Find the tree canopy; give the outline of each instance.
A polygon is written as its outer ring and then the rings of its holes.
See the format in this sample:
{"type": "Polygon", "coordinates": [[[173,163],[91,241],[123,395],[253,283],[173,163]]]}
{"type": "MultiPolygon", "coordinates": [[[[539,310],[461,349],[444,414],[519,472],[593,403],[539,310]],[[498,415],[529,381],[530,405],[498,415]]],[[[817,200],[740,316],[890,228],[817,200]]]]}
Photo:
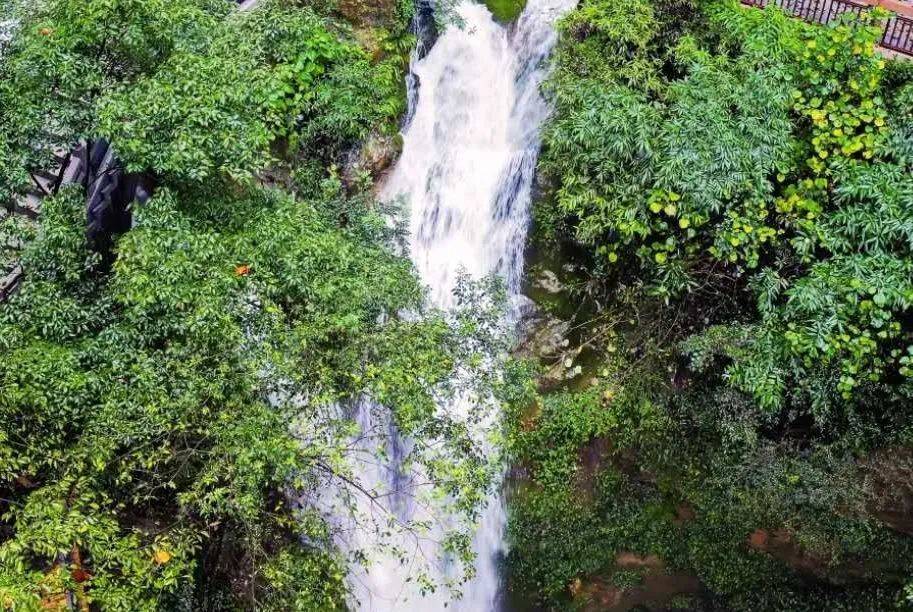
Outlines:
{"type": "Polygon", "coordinates": [[[540,169],[548,193],[536,210],[538,241],[560,251],[578,275],[566,280],[565,298],[577,303],[570,349],[551,358],[579,365],[564,376],[572,382],[538,399],[535,411],[516,415],[509,445],[539,486],[515,503],[511,529],[513,575],[540,599],[554,604],[571,592],[599,589],[601,576],[619,576],[616,556],[624,551],[658,555],[674,568],[692,572],[716,595],[737,609],[875,609],[906,601],[900,590],[913,558],[907,529],[882,509],[906,503],[906,455],[913,423],[913,256],[909,232],[913,218],[913,161],[910,156],[911,71],[908,59],[887,60],[876,48],[887,13],[877,10],[843,16],[827,26],[805,24],[773,6],[760,10],[729,1],[616,2],[585,0],[561,22],[553,76],[546,87],[556,111],[546,127],[540,169]],[[904,491],[886,502],[883,487],[904,491]],[[873,470],[892,474],[889,486],[873,470]]]}
{"type": "Polygon", "coordinates": [[[309,610],[342,608],[351,597],[345,575],[370,552],[340,547],[336,537],[341,518],[313,501],[331,490],[347,503],[334,511],[353,515],[385,494],[364,478],[357,440],[377,433],[363,430],[352,414],[361,403],[413,441],[404,459],[421,471],[448,518],[445,530],[422,524],[358,524],[389,538],[396,531],[446,538],[453,562],[469,562],[469,531],[496,468],[468,422],[488,407],[500,346],[492,327],[497,308],[478,287],[464,285],[465,309],[446,314],[425,308],[425,292],[402,252],[400,225],[388,223],[393,214],[357,184],[342,185],[336,165],[369,132],[391,132],[404,105],[403,69],[412,41],[406,4],[393,11],[379,51],[358,44],[354,28],[333,11],[274,0],[244,14],[222,1],[45,0],[11,7],[17,30],[0,58],[0,197],[12,202],[28,188],[29,174],[49,167],[51,155],[84,139],[108,138],[125,169],[155,176],[157,189],[149,202],[133,207],[133,228],[115,240],[113,265],[86,243],[84,187],[75,184],[44,200],[37,226],[14,215],[0,218],[3,256],[19,258],[26,275],[22,286],[0,310],[0,607],[26,610],[58,606],[70,593],[81,608],[124,610],[257,608],[309,610]],[[458,394],[476,406],[463,415],[440,409],[441,401],[458,394]]]}

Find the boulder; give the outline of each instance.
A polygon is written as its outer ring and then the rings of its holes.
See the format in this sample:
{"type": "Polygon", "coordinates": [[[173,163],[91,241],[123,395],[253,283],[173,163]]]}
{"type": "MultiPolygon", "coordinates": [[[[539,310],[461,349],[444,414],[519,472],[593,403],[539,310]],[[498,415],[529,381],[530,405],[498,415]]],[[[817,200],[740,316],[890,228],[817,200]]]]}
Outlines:
{"type": "Polygon", "coordinates": [[[548,366],[545,373],[541,375],[538,381],[539,390],[544,392],[555,388],[564,382],[573,379],[581,373],[581,369],[576,363],[577,359],[582,351],[582,347],[571,347],[567,335],[570,330],[570,323],[551,316],[547,315],[530,319],[521,325],[521,341],[514,353],[516,357],[536,360],[548,366]]]}
{"type": "Polygon", "coordinates": [[[577,359],[580,355],[582,351],[582,347],[575,347],[561,352],[558,358],[554,363],[539,380],[539,389],[543,392],[554,389],[563,383],[571,380],[579,376],[582,372],[582,367],[576,364],[577,359]]]}
{"type": "Polygon", "coordinates": [[[555,273],[550,270],[546,269],[534,280],[534,286],[542,289],[551,294],[557,294],[563,291],[565,288],[555,273]]]}
{"type": "Polygon", "coordinates": [[[401,134],[389,135],[374,132],[358,147],[351,152],[343,173],[343,179],[345,184],[350,187],[358,184],[361,175],[367,174],[376,179],[382,177],[385,172],[390,169],[402,151],[403,142],[401,134]]]}
{"type": "Polygon", "coordinates": [[[515,352],[516,356],[522,358],[551,360],[562,353],[568,347],[569,342],[566,336],[570,328],[570,323],[551,316],[530,321],[526,328],[521,342],[515,352]]]}

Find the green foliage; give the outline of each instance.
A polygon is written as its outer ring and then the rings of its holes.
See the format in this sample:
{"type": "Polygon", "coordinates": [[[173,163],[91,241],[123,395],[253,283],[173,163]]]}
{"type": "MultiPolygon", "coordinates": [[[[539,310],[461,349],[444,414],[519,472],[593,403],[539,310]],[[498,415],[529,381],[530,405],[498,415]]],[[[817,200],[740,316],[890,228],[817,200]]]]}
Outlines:
{"type": "MultiPolygon", "coordinates": [[[[297,3],[274,0],[242,14],[223,1],[147,2],[49,0],[30,12],[14,6],[21,28],[0,59],[0,164],[0,188],[4,201],[23,191],[34,170],[49,168],[48,155],[85,137],[108,137],[128,169],[158,175],[156,195],[133,210],[134,227],[115,241],[113,263],[90,250],[85,237],[85,194],[78,184],[44,200],[37,227],[5,218],[0,226],[3,261],[16,254],[27,271],[24,284],[0,312],[0,608],[34,609],[75,596],[79,605],[118,610],[263,608],[304,610],[344,608],[348,597],[347,572],[375,551],[337,549],[336,526],[353,519],[384,547],[394,533],[387,517],[373,524],[357,514],[359,500],[372,495],[362,472],[366,451],[352,441],[371,436],[352,417],[353,405],[371,401],[372,418],[414,440],[403,462],[424,474],[446,525],[407,522],[397,528],[427,535],[430,529],[446,543],[454,583],[471,567],[470,529],[498,469],[495,431],[476,436],[470,426],[492,412],[503,348],[500,294],[492,284],[462,283],[453,313],[425,309],[425,293],[408,260],[393,253],[402,241],[401,227],[389,227],[390,210],[354,188],[346,195],[334,166],[348,147],[371,131],[388,129],[403,107],[403,55],[413,40],[401,31],[386,32],[379,57],[356,45],[351,27],[297,3]],[[288,172],[294,193],[255,184],[268,167],[270,182],[288,172]],[[333,516],[318,504],[326,494],[343,500],[333,516]],[[463,416],[439,408],[458,395],[466,407],[463,416]]],[[[409,18],[401,2],[396,18],[409,18]]]]}
{"type": "Polygon", "coordinates": [[[118,152],[131,172],[152,169],[158,174],[197,181],[220,173],[241,180],[263,168],[269,160],[269,145],[273,137],[268,128],[270,116],[264,114],[270,82],[269,74],[258,67],[249,54],[242,51],[240,61],[232,55],[240,49],[228,48],[231,54],[223,57],[191,54],[174,56],[151,78],[143,79],[127,90],[107,97],[99,105],[99,132],[116,144],[118,152]]]}
{"type": "MultiPolygon", "coordinates": [[[[463,349],[462,332],[433,313],[422,321],[397,319],[395,312],[421,309],[424,296],[407,263],[388,252],[372,236],[331,225],[312,203],[274,192],[250,191],[235,197],[206,193],[180,195],[163,191],[138,211],[137,227],[121,239],[113,273],[103,275],[82,234],[79,196],[69,193],[48,201],[40,235],[24,252],[29,280],[2,312],[3,455],[3,486],[15,501],[4,515],[14,534],[0,545],[5,578],[0,594],[25,604],[56,559],[77,547],[93,575],[85,585],[93,601],[115,609],[156,609],[162,597],[174,600],[194,575],[207,542],[219,538],[247,561],[235,568],[259,583],[278,608],[284,593],[297,592],[293,607],[342,601],[341,570],[328,551],[294,548],[295,537],[326,543],[326,525],[316,518],[299,524],[291,507],[273,492],[291,488],[304,493],[320,485],[321,475],[350,473],[347,452],[351,423],[333,417],[327,406],[367,393],[388,405],[401,429],[419,439],[411,458],[453,499],[454,507],[472,516],[492,473],[464,429],[434,408],[455,368],[481,363],[479,343],[463,349]],[[155,551],[167,551],[166,562],[155,551]]],[[[370,220],[353,227],[384,226],[370,220]]]]}
{"type": "Polygon", "coordinates": [[[621,570],[614,573],[612,577],[613,585],[621,589],[629,589],[638,586],[643,580],[641,573],[635,570],[621,570]]]}
{"type": "Polygon", "coordinates": [[[709,266],[737,279],[758,269],[758,316],[764,323],[748,341],[756,349],[728,350],[731,380],[771,410],[783,406],[783,389],[808,377],[810,367],[839,369],[839,384],[812,392],[815,406],[850,399],[859,379],[877,382],[900,365],[911,331],[902,329],[901,315],[909,306],[907,275],[907,206],[901,206],[911,189],[905,157],[886,146],[890,139],[889,120],[880,86],[886,62],[872,52],[882,14],[873,10],[860,22],[842,22],[831,28],[803,26],[772,9],[759,13],[724,4],[712,5],[709,15],[719,34],[718,51],[687,35],[663,52],[647,44],[658,26],[637,18],[637,4],[611,9],[592,1],[568,17],[554,87],[558,113],[546,132],[542,171],[558,183],[557,205],[576,220],[577,236],[608,262],[637,260],[652,283],[652,290],[667,299],[695,289],[709,266]],[[614,44],[602,44],[601,63],[637,58],[649,64],[671,58],[684,74],[657,87],[649,79],[636,82],[611,70],[600,70],[601,80],[565,68],[592,64],[594,51],[589,42],[607,33],[614,44]],[[894,286],[890,297],[878,287],[894,286]]]}
{"type": "Polygon", "coordinates": [[[540,396],[532,392],[507,404],[520,411],[508,415],[507,451],[522,464],[527,480],[511,502],[507,536],[512,548],[508,567],[516,588],[531,591],[544,600],[559,600],[574,578],[608,570],[619,552],[630,551],[646,554],[666,554],[674,535],[667,520],[670,509],[656,492],[618,469],[624,450],[646,436],[661,438],[669,423],[653,401],[663,378],[655,370],[639,368],[631,379],[631,364],[618,356],[603,365],[594,384],[584,391],[561,391],[540,396]]]}
{"type": "Polygon", "coordinates": [[[506,23],[515,20],[522,12],[526,4],[526,0],[486,0],[485,4],[489,9],[496,20],[506,23]]]}
{"type": "Polygon", "coordinates": [[[902,599],[913,547],[890,520],[872,511],[871,500],[883,494],[859,473],[869,452],[908,444],[913,386],[913,254],[911,242],[913,74],[907,62],[889,62],[874,50],[885,14],[876,10],[823,27],[804,24],[772,6],[760,11],[721,0],[684,8],[674,3],[614,3],[586,0],[562,22],[553,75],[546,89],[556,108],[545,129],[540,169],[551,190],[536,216],[558,241],[570,234],[584,253],[586,294],[595,301],[592,321],[571,320],[586,349],[624,375],[599,379],[584,390],[564,390],[540,400],[540,410],[513,416],[519,425],[509,438],[529,480],[511,506],[512,575],[518,584],[557,608],[575,579],[604,581],[615,572],[614,555],[622,551],[659,554],[672,567],[689,571],[733,609],[887,609],[902,599]],[[619,366],[612,340],[602,332],[606,321],[630,321],[622,334],[633,361],[619,366]],[[617,483],[609,500],[598,495],[604,482],[617,483]]]}
{"type": "Polygon", "coordinates": [[[646,52],[659,27],[653,5],[645,2],[619,3],[596,1],[584,3],[560,22],[559,31],[566,37],[573,37],[576,41],[574,45],[561,45],[556,52],[555,93],[559,96],[566,88],[561,87],[562,83],[569,85],[576,79],[591,79],[607,84],[612,84],[619,81],[631,85],[644,85],[648,88],[654,84],[656,65],[646,57],[646,52]]]}
{"type": "Polygon", "coordinates": [[[397,115],[401,108],[398,95],[400,71],[390,61],[374,67],[360,47],[338,40],[315,14],[270,3],[249,14],[223,22],[205,49],[175,55],[153,75],[101,100],[99,110],[99,132],[118,145],[118,152],[133,170],[149,169],[174,178],[197,180],[219,174],[243,179],[262,169],[270,160],[270,145],[277,136],[287,136],[311,146],[341,146],[365,135],[368,129],[397,115]]]}
{"type": "MultiPolygon", "coordinates": [[[[686,70],[686,78],[663,85],[654,69],[636,79],[608,70],[599,70],[609,81],[595,84],[591,79],[556,79],[559,110],[564,96],[584,95],[585,99],[570,99],[567,117],[562,112],[546,134],[543,168],[548,175],[560,176],[559,204],[566,213],[579,217],[578,235],[613,263],[623,254],[619,249],[633,250],[646,267],[659,273],[658,291],[675,292],[687,287],[687,262],[706,249],[725,261],[747,260],[747,264],[757,266],[758,248],[773,237],[766,229],[747,237],[766,214],[763,208],[745,206],[726,212],[731,202],[757,200],[772,192],[767,176],[790,157],[789,124],[783,117],[789,100],[789,70],[755,53],[745,53],[736,60],[702,51],[691,38],[683,38],[678,45],[664,53],[686,70]],[[714,230],[718,233],[712,245],[703,238],[714,230]]],[[[650,37],[657,34],[659,25],[654,19],[635,29],[638,20],[616,8],[617,52],[605,54],[608,58],[632,57],[624,66],[638,63],[655,67],[664,56],[649,45],[650,37]]],[[[563,53],[590,63],[589,34],[583,42],[570,45],[563,53]]],[[[570,22],[585,22],[599,5],[590,3],[569,18],[570,22]]],[[[603,12],[596,24],[607,21],[603,12]]]]}
{"type": "Polygon", "coordinates": [[[336,155],[376,126],[390,124],[403,108],[402,49],[376,62],[340,28],[309,9],[279,0],[265,2],[247,13],[231,12],[230,3],[193,0],[174,2],[73,3],[66,0],[52,0],[44,10],[20,14],[21,28],[0,64],[0,112],[6,128],[0,139],[0,196],[5,200],[29,186],[28,172],[51,168],[50,154],[82,138],[103,136],[112,142],[130,171],[151,171],[170,181],[196,181],[222,175],[245,181],[270,164],[276,140],[290,141],[292,154],[300,148],[336,155]],[[122,33],[116,44],[108,44],[112,29],[122,33]]]}
{"type": "Polygon", "coordinates": [[[268,610],[292,610],[296,612],[306,612],[314,610],[328,610],[337,609],[345,594],[345,587],[343,581],[344,569],[336,560],[310,554],[297,546],[289,546],[274,557],[270,563],[264,570],[265,579],[270,585],[270,591],[265,600],[259,605],[268,610]]]}
{"type": "Polygon", "coordinates": [[[0,141],[0,201],[5,201],[30,183],[26,172],[49,168],[51,156],[57,148],[67,148],[78,139],[92,135],[95,130],[95,102],[112,89],[153,73],[176,51],[197,48],[208,32],[217,27],[230,9],[226,2],[203,0],[154,0],[149,2],[136,0],[74,2],[69,0],[14,5],[11,16],[20,21],[17,31],[0,61],[0,120],[5,126],[0,141]]]}

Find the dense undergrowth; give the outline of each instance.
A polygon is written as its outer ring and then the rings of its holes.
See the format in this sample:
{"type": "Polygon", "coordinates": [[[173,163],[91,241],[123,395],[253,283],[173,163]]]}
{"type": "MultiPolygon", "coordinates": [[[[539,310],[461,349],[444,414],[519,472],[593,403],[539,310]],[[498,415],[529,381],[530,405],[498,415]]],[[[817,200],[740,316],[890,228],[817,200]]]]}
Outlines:
{"type": "MultiPolygon", "coordinates": [[[[134,226],[106,253],[95,252],[85,240],[85,189],[76,184],[45,200],[38,225],[26,225],[18,215],[0,217],[3,256],[21,261],[26,280],[0,312],[0,610],[65,609],[68,600],[83,610],[232,609],[321,610],[346,606],[348,564],[364,562],[374,551],[339,549],[335,537],[339,518],[307,501],[332,491],[353,516],[360,496],[372,497],[350,457],[358,430],[347,411],[350,402],[367,396],[416,442],[410,456],[454,514],[445,545],[450,561],[468,559],[468,535],[460,518],[473,519],[493,471],[464,424],[435,409],[437,400],[457,391],[451,374],[459,368],[480,389],[487,386],[484,323],[478,301],[465,313],[425,312],[424,291],[401,252],[401,228],[389,226],[390,212],[372,200],[367,165],[342,180],[339,167],[368,135],[394,135],[405,103],[404,70],[414,39],[408,31],[413,3],[264,1],[244,15],[225,0],[49,0],[3,5],[18,22],[0,60],[0,202],[10,208],[31,183],[29,173],[53,168],[52,155],[85,139],[110,139],[126,170],[146,173],[157,186],[152,200],[133,209],[134,226]]],[[[358,526],[388,534],[396,530],[386,519],[358,526]]],[[[405,525],[419,537],[426,525],[405,525]]]]}
{"type": "MultiPolygon", "coordinates": [[[[356,431],[346,406],[368,395],[416,442],[411,456],[455,514],[471,522],[496,469],[466,428],[434,408],[460,371],[484,398],[495,385],[490,367],[500,346],[484,294],[467,285],[464,310],[430,313],[386,210],[371,198],[368,166],[350,163],[365,139],[391,144],[402,108],[412,2],[266,0],[243,16],[222,0],[17,0],[0,6],[0,19],[17,18],[13,36],[0,51],[0,204],[10,208],[56,154],[84,139],[109,138],[127,169],[153,178],[155,196],[133,210],[134,227],[101,254],[85,241],[83,189],[75,185],[45,200],[37,224],[6,214],[0,221],[0,257],[22,262],[26,282],[0,312],[0,608],[30,610],[75,605],[83,609],[334,609],[348,604],[347,570],[373,552],[338,548],[334,520],[308,501],[334,491],[353,514],[363,490],[349,456],[356,431]]],[[[564,257],[552,316],[567,319],[567,339],[546,350],[548,372],[521,361],[496,390],[508,408],[507,447],[516,463],[509,527],[511,586],[547,606],[599,608],[663,574],[679,576],[682,588],[647,606],[700,609],[879,610],[912,605],[913,400],[913,67],[874,52],[879,14],[827,28],[807,26],[772,9],[759,11],[711,0],[584,0],[562,23],[553,76],[545,88],[556,109],[545,131],[540,172],[547,196],[536,208],[536,242],[564,257]]],[[[470,561],[469,533],[460,525],[443,545],[452,561],[470,561]]],[[[523,2],[492,2],[491,6],[514,11],[523,2]]]]}
{"type": "Polygon", "coordinates": [[[548,194],[536,210],[537,240],[545,248],[574,247],[561,299],[579,304],[570,348],[549,354],[552,372],[579,359],[582,369],[566,368],[563,388],[542,394],[531,388],[512,422],[510,442],[523,482],[512,500],[509,526],[511,583],[549,605],[599,608],[607,577],[621,574],[621,553],[660,557],[666,572],[695,573],[707,590],[675,601],[677,607],[779,610],[881,610],[913,604],[903,587],[913,573],[913,544],[908,516],[912,494],[909,450],[913,438],[913,65],[875,52],[882,12],[824,27],[806,25],[777,11],[746,9],[733,2],[682,0],[618,2],[585,0],[562,22],[554,75],[546,88],[557,109],[545,132],[540,172],[548,194]]]}

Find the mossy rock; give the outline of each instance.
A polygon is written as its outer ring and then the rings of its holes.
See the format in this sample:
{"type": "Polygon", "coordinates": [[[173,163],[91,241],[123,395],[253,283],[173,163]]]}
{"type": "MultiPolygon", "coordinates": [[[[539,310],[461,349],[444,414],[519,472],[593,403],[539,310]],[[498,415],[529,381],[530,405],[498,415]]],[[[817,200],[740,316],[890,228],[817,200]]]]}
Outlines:
{"type": "Polygon", "coordinates": [[[339,0],[337,7],[339,13],[356,28],[367,28],[372,27],[393,28],[397,17],[397,2],[393,0],[339,0]]]}
{"type": "Polygon", "coordinates": [[[515,20],[522,12],[525,7],[527,0],[484,0],[485,5],[487,6],[496,20],[503,23],[507,23],[515,20]]]}

